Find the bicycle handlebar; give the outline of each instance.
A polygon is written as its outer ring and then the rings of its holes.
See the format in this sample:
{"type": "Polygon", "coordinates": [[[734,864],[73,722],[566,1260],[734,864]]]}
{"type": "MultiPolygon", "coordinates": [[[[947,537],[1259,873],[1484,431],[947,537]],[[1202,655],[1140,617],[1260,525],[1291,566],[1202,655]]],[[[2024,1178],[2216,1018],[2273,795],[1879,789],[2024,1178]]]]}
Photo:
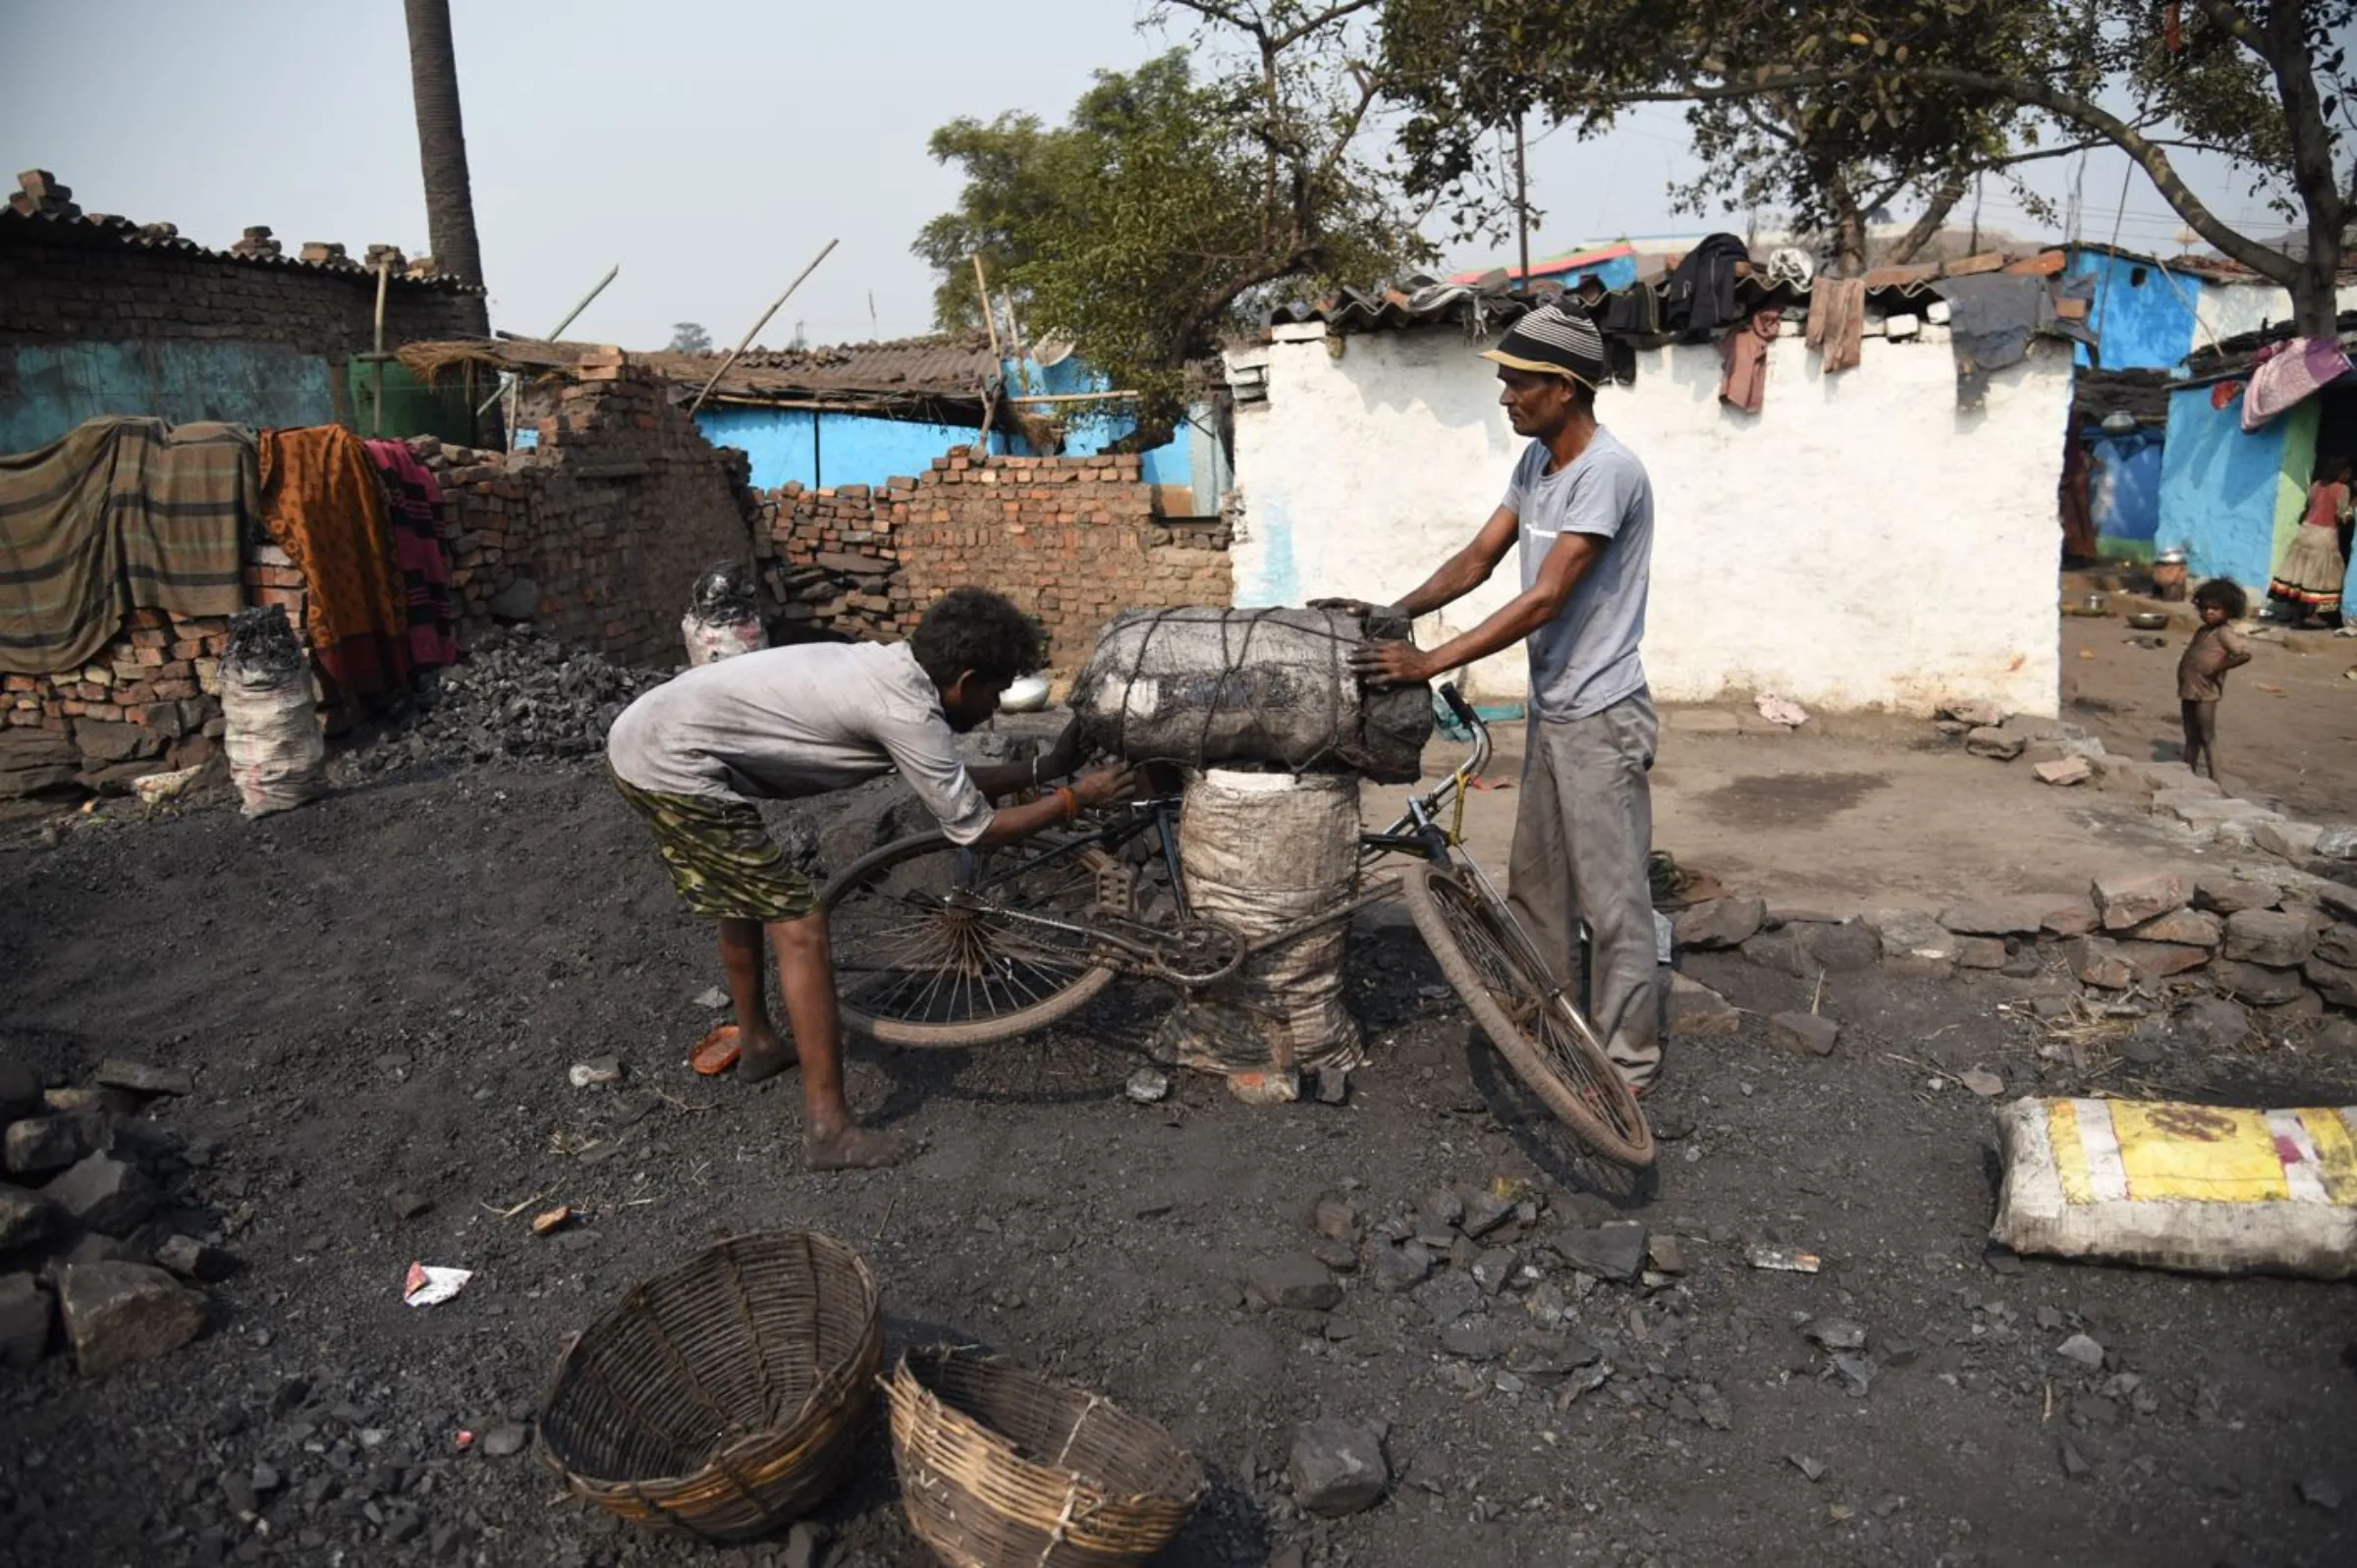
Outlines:
{"type": "Polygon", "coordinates": [[[1465,701],[1453,682],[1443,682],[1437,688],[1437,692],[1457,722],[1468,730],[1477,732],[1484,727],[1473,707],[1465,701]]]}

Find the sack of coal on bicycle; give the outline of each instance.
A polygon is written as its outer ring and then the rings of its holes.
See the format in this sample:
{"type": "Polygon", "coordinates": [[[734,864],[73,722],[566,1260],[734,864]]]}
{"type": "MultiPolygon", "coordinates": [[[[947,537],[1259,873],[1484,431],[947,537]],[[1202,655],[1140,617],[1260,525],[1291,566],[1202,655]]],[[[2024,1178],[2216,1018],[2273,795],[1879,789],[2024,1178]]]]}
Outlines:
{"type": "Polygon", "coordinates": [[[1124,613],[1109,622],[1069,699],[1091,747],[1147,767],[1144,798],[1082,817],[1068,830],[989,850],[960,849],[933,832],[886,845],[846,868],[825,890],[846,1025],[896,1047],[967,1046],[1012,1038],[1074,1013],[1121,974],[1176,986],[1181,1000],[1157,1037],[1158,1054],[1224,1075],[1240,1099],[1291,1100],[1304,1072],[1344,1073],[1367,1059],[1343,995],[1343,948],[1353,915],[1377,901],[1400,897],[1448,980],[1517,1077],[1594,1153],[1631,1167],[1651,1163],[1654,1142],[1634,1099],[1590,1027],[1461,840],[1464,794],[1492,755],[1487,727],[1452,685],[1368,689],[1351,672],[1347,655],[1361,639],[1406,638],[1406,622],[1331,610],[1191,608],[1124,613]],[[1417,784],[1436,723],[1436,695],[1465,754],[1381,832],[1359,830],[1359,783],[1417,784]]]}

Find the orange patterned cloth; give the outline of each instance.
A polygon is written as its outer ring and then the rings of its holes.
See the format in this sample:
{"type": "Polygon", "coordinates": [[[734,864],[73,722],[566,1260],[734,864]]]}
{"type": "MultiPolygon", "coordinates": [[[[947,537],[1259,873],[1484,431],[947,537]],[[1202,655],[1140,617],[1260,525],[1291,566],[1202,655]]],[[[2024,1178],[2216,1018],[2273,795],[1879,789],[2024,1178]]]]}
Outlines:
{"type": "Polygon", "coordinates": [[[409,676],[407,596],[403,576],[395,564],[384,491],[360,438],[340,425],[260,431],[258,448],[263,519],[271,537],[302,573],[310,597],[306,632],[319,672],[346,697],[405,685],[409,676]]]}

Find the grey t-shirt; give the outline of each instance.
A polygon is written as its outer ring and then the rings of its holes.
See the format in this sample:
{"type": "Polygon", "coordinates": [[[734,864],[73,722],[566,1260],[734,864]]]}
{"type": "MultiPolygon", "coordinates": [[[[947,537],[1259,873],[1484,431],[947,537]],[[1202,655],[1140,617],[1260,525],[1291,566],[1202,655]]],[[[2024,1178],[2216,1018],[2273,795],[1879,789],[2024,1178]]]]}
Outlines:
{"type": "Polygon", "coordinates": [[[954,843],[969,843],[988,827],[994,812],[960,760],[937,688],[905,644],[808,644],[747,653],[690,670],[639,697],[614,722],[606,753],[615,775],[639,788],[673,795],[753,798],[798,798],[855,784],[897,769],[954,843]]]}
{"type": "Polygon", "coordinates": [[[1654,506],[1649,478],[1639,460],[1601,425],[1577,459],[1557,473],[1546,472],[1552,457],[1545,445],[1534,440],[1517,462],[1503,504],[1519,518],[1521,579],[1525,591],[1537,583],[1542,563],[1563,531],[1595,536],[1606,542],[1559,614],[1527,638],[1532,708],[1542,719],[1562,721],[1588,717],[1645,688],[1647,680],[1638,650],[1645,626],[1654,506]]]}

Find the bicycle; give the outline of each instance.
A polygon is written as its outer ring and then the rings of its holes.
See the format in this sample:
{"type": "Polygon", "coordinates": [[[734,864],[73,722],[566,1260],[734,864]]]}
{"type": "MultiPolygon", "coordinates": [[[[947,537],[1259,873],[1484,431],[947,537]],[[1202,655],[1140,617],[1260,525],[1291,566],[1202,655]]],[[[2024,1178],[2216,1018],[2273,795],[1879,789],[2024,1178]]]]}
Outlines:
{"type": "Polygon", "coordinates": [[[1412,858],[1402,871],[1335,905],[1253,941],[1190,911],[1179,867],[1179,794],[1168,792],[1094,816],[1072,833],[985,851],[959,847],[934,831],[872,850],[830,881],[820,895],[830,921],[845,1027],[893,1047],[967,1047],[1012,1039],[1064,1018],[1093,1000],[1120,973],[1188,989],[1230,977],[1245,960],[1398,894],[1451,985],[1519,1079],[1597,1156],[1635,1170],[1653,1163],[1655,1143],[1634,1095],[1461,838],[1465,793],[1492,757],[1488,728],[1452,684],[1437,694],[1471,741],[1467,756],[1433,789],[1413,796],[1389,829],[1360,834],[1360,871],[1396,854],[1412,858]]]}

